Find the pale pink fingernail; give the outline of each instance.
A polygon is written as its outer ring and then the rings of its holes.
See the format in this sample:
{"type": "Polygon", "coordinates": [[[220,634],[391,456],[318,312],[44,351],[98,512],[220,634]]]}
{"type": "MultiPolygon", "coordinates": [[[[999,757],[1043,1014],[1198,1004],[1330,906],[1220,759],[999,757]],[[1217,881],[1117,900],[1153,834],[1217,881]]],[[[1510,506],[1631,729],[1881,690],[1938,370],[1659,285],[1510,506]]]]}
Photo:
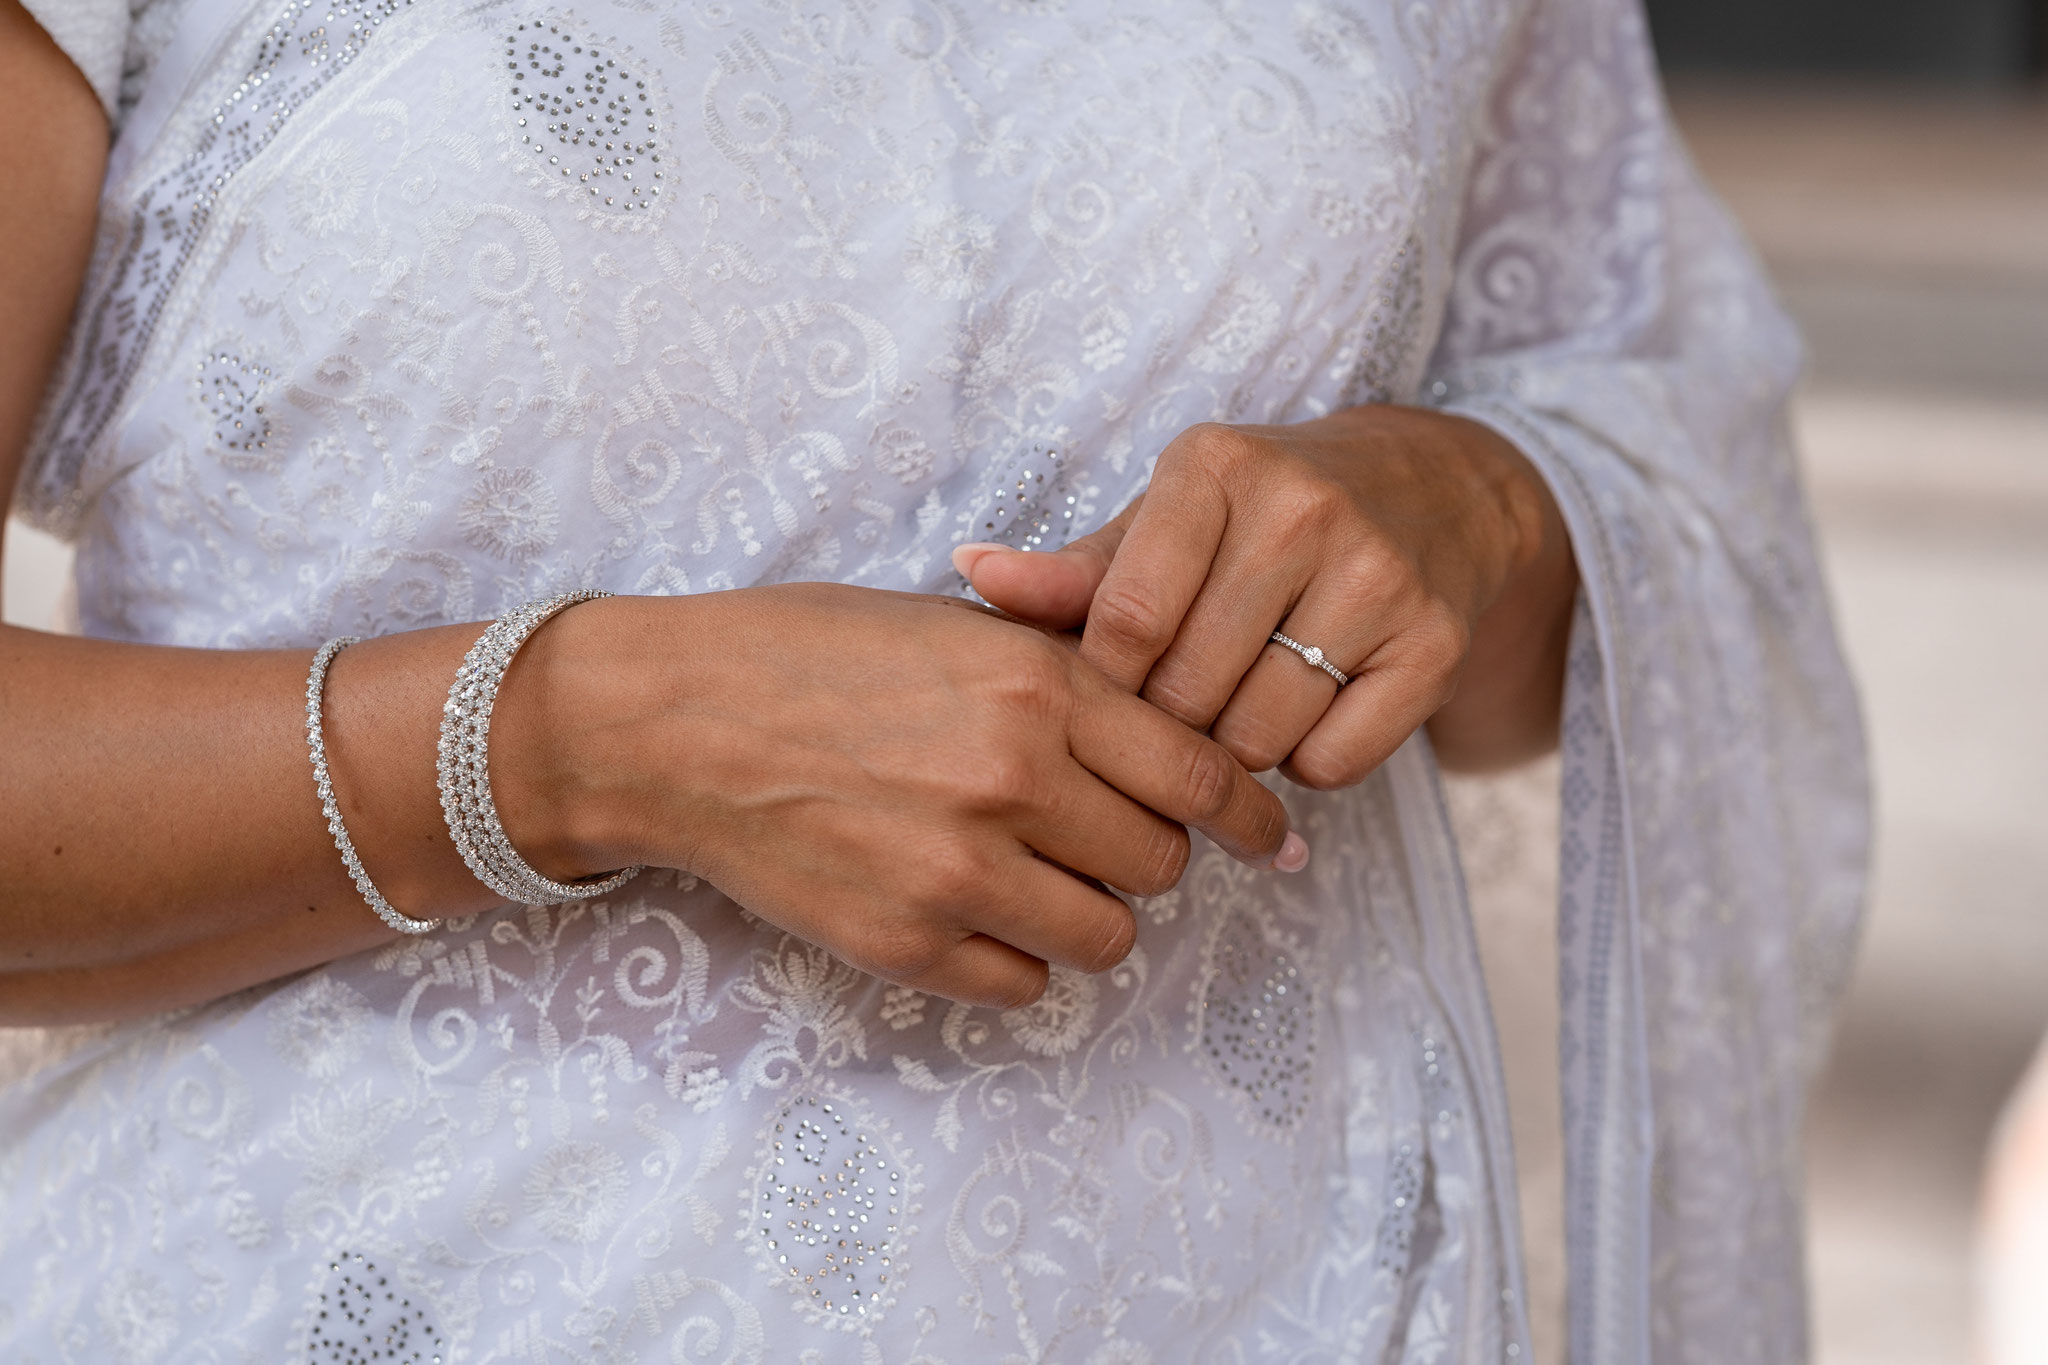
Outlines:
{"type": "Polygon", "coordinates": [[[964,577],[970,577],[974,565],[987,553],[998,551],[1008,551],[1011,547],[999,543],[987,542],[975,542],[958,545],[951,551],[951,561],[956,570],[964,577]]]}
{"type": "Polygon", "coordinates": [[[1306,866],[1309,860],[1309,846],[1297,832],[1289,831],[1273,861],[1274,869],[1287,873],[1298,872],[1306,866]]]}

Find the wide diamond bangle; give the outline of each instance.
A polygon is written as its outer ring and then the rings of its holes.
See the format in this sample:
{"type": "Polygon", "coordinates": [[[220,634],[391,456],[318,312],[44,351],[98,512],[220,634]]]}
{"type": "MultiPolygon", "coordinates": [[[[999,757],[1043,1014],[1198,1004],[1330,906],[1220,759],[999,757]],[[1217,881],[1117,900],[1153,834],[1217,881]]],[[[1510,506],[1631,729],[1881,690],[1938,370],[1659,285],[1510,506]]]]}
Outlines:
{"type": "Polygon", "coordinates": [[[355,849],[342,818],[332,784],[325,751],[322,717],[325,680],[332,661],[342,650],[359,641],[360,637],[344,636],[329,641],[315,654],[306,683],[306,738],[318,794],[330,834],[354,885],[372,910],[389,926],[407,934],[423,934],[437,927],[433,922],[414,919],[397,910],[374,886],[355,849]]]}
{"type": "Polygon", "coordinates": [[[535,871],[513,847],[501,823],[491,794],[488,770],[488,744],[491,713],[503,677],[517,651],[541,624],[571,605],[612,595],[599,590],[582,590],[530,603],[493,622],[469,651],[457,673],[445,704],[438,748],[437,774],[440,798],[450,836],[468,867],[485,886],[507,901],[525,905],[548,905],[609,894],[644,869],[638,865],[577,882],[557,882],[535,871]]]}

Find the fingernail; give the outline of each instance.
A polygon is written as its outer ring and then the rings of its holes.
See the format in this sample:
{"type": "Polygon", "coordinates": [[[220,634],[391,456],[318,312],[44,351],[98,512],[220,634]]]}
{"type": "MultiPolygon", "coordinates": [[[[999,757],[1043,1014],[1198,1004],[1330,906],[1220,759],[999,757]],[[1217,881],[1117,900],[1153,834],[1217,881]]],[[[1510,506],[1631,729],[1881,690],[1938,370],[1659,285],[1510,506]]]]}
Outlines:
{"type": "Polygon", "coordinates": [[[958,545],[951,551],[951,561],[956,570],[964,577],[970,577],[974,565],[985,555],[991,552],[1010,550],[1009,546],[992,542],[975,542],[958,545]]]}
{"type": "Polygon", "coordinates": [[[1286,873],[1297,873],[1306,866],[1309,860],[1309,846],[1297,832],[1289,831],[1273,861],[1273,869],[1286,873]]]}

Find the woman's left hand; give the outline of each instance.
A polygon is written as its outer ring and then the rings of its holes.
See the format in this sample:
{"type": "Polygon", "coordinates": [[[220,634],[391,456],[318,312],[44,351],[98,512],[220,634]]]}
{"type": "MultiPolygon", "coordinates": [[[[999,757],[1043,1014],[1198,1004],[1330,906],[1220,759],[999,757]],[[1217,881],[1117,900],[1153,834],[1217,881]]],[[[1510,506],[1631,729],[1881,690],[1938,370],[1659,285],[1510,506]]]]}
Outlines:
{"type": "Polygon", "coordinates": [[[953,561],[987,602],[1036,624],[1083,629],[1081,654],[1111,679],[1216,739],[1252,772],[1278,766],[1307,787],[1335,788],[1360,782],[1425,721],[1447,766],[1495,767],[1536,755],[1555,742],[1564,645],[1577,578],[1561,517],[1542,479],[1515,447],[1481,424],[1429,410],[1373,405],[1290,426],[1197,425],[1162,452],[1149,487],[1110,524],[1050,555],[979,544],[958,547],[953,561]],[[1352,680],[1346,687],[1268,637],[1276,630],[1321,653],[1352,680]]]}

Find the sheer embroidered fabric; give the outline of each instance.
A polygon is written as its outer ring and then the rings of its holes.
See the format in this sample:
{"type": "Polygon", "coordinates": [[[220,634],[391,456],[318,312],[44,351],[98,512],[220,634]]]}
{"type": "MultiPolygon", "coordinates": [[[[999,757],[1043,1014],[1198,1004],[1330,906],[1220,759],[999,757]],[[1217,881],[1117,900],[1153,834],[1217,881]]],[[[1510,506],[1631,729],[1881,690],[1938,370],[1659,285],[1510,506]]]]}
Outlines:
{"type": "MultiPolygon", "coordinates": [[[[221,648],[289,644],[481,617],[571,587],[676,594],[805,577],[953,592],[946,551],[966,538],[1055,545],[1129,499],[1161,443],[1197,420],[1289,421],[1363,401],[1441,401],[1499,425],[1543,463],[1571,517],[1588,580],[1568,710],[1564,932],[1576,1350],[1582,1360],[1797,1356],[1802,1333],[1794,1162],[1798,1099],[1859,895],[1861,814],[1853,701],[1834,655],[1779,421],[1795,352],[1746,255],[1696,187],[1664,124],[1635,9],[1603,0],[953,6],[879,0],[816,14],[798,6],[187,0],[120,135],[82,321],[22,488],[30,512],[79,539],[79,611],[92,634],[221,648]]],[[[1058,974],[1044,1002],[1007,1014],[959,1008],[863,977],[678,874],[649,874],[602,901],[500,913],[80,1047],[0,1097],[0,1341],[25,1360],[336,1359],[381,1342],[405,1359],[1001,1361],[1504,1360],[1526,1357],[1501,1090],[1451,843],[1421,740],[1356,793],[1288,796],[1319,857],[1301,881],[1252,874],[1203,849],[1180,890],[1140,906],[1140,950],[1105,977],[1058,974]]]]}

